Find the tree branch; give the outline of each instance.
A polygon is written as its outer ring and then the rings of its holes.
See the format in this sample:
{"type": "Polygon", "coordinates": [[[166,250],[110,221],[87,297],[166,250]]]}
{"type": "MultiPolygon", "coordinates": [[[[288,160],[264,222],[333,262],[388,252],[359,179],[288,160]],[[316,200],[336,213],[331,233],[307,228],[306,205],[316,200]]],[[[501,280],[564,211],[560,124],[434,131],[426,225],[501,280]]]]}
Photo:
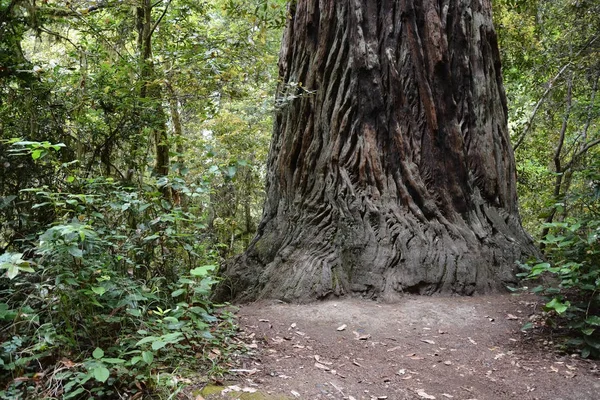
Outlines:
{"type": "Polygon", "coordinates": [[[547,88],[538,101],[529,119],[526,124],[525,128],[523,132],[520,136],[516,143],[513,147],[513,151],[516,152],[517,150],[523,142],[531,127],[533,123],[533,121],[543,102],[554,86],[554,83],[571,64],[569,61],[566,65],[564,65],[554,78],[552,78],[548,84],[547,88]]]}
{"type": "Polygon", "coordinates": [[[169,0],[169,1],[166,5],[161,15],[155,23],[151,29],[149,33],[149,36],[153,36],[152,35],[165,15],[170,5],[172,0],[169,0]]]}

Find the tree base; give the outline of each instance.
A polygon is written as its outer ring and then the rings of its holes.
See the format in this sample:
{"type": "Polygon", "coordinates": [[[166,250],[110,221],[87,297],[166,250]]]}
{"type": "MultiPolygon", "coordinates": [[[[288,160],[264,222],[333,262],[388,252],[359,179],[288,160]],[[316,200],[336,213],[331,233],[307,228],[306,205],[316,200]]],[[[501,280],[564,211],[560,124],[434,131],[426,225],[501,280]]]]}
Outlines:
{"type": "MultiPolygon", "coordinates": [[[[318,223],[309,225],[297,219],[274,218],[260,227],[258,235],[245,253],[231,260],[222,271],[224,279],[216,291],[217,298],[244,302],[267,298],[299,303],[340,296],[359,296],[392,302],[405,294],[433,295],[438,293],[468,295],[505,291],[506,285],[515,283],[516,261],[537,254],[537,250],[517,219],[511,215],[502,216],[503,210],[482,206],[459,223],[451,223],[442,217],[438,220],[420,221],[411,214],[391,209],[383,213],[364,205],[353,212],[354,218],[336,211],[344,208],[322,206],[332,214],[318,223]]],[[[315,209],[314,216],[320,215],[315,209]]]]}

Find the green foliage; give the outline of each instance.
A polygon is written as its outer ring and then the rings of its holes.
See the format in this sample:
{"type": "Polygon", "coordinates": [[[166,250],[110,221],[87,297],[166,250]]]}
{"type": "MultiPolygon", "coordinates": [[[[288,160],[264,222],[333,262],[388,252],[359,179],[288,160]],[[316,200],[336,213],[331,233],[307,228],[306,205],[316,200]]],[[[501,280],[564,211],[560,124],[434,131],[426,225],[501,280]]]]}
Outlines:
{"type": "Polygon", "coordinates": [[[564,341],[564,347],[580,349],[584,356],[600,357],[599,334],[594,323],[598,320],[599,310],[598,287],[599,283],[598,230],[600,219],[598,182],[600,177],[600,98],[598,94],[600,74],[599,50],[600,6],[597,1],[584,0],[579,1],[500,0],[493,2],[495,23],[498,31],[509,107],[509,127],[515,151],[520,208],[524,225],[539,242],[546,258],[523,265],[525,272],[520,276],[529,280],[539,280],[539,285],[533,291],[546,297],[545,310],[547,317],[544,323],[572,340],[564,341]]]}
{"type": "Polygon", "coordinates": [[[264,168],[271,126],[272,94],[277,81],[276,59],[281,28],[287,17],[285,0],[254,0],[242,2],[225,0],[146,2],[43,1],[0,1],[0,281],[0,398],[110,398],[154,395],[166,386],[173,397],[178,390],[174,371],[192,369],[219,373],[221,357],[206,357],[215,345],[225,357],[232,326],[229,315],[208,301],[219,261],[246,246],[254,233],[262,204],[264,168]]]}
{"type": "MultiPolygon", "coordinates": [[[[217,325],[229,321],[214,317],[215,307],[209,300],[215,269],[215,253],[198,239],[205,228],[202,215],[165,201],[156,180],[138,188],[126,186],[109,178],[77,178],[68,174],[69,167],[48,156],[47,161],[54,165],[58,175],[68,175],[60,193],[46,187],[25,190],[39,201],[32,208],[49,209],[56,217],[53,223],[38,235],[33,247],[22,253],[7,252],[0,256],[0,268],[6,271],[0,282],[0,320],[2,324],[0,354],[0,370],[4,370],[0,398],[42,397],[47,398],[77,398],[81,397],[112,398],[118,393],[136,394],[155,390],[151,372],[166,365],[202,368],[205,358],[195,356],[209,346],[221,346],[224,339],[222,329],[215,330],[217,325]]],[[[12,141],[18,153],[26,147],[25,157],[33,158],[37,149],[54,149],[61,147],[43,143],[12,141]]],[[[189,187],[178,181],[162,181],[161,185],[176,186],[179,193],[192,199],[201,195],[198,186],[189,187]]]]}
{"type": "Polygon", "coordinates": [[[600,357],[600,297],[600,217],[585,220],[570,218],[562,222],[547,224],[551,232],[543,239],[550,262],[533,262],[523,266],[527,271],[521,275],[530,280],[542,279],[540,285],[533,289],[533,293],[539,293],[546,297],[545,309],[548,313],[546,324],[566,334],[565,347],[579,349],[583,357],[600,357]]]}

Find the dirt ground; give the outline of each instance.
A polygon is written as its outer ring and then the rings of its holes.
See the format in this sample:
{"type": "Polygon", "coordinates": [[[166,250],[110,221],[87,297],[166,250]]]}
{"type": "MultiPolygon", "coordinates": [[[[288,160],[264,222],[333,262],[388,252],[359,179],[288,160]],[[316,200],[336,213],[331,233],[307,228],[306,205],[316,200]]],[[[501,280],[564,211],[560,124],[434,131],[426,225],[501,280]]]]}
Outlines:
{"type": "Polygon", "coordinates": [[[376,399],[481,399],[600,399],[600,365],[575,356],[556,353],[553,342],[544,342],[534,334],[521,332],[520,328],[541,305],[534,298],[509,295],[481,297],[407,297],[399,304],[381,304],[370,300],[350,299],[321,302],[305,305],[292,305],[275,302],[261,302],[241,306],[238,313],[241,338],[251,351],[242,357],[234,370],[239,388],[272,395],[276,398],[369,400],[376,399]]]}

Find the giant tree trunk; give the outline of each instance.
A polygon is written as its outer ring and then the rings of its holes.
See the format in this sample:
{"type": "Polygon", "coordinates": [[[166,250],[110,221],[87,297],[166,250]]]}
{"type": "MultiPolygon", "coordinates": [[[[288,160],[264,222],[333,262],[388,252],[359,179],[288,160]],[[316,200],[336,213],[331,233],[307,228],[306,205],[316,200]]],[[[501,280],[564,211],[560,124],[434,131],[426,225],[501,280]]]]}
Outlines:
{"type": "Polygon", "coordinates": [[[536,251],[520,224],[515,187],[515,167],[507,130],[507,106],[503,90],[497,41],[493,27],[490,0],[299,0],[293,5],[281,48],[279,102],[268,164],[267,198],[258,232],[247,251],[224,267],[225,280],[217,296],[246,300],[266,297],[301,302],[333,295],[358,294],[390,300],[403,293],[431,294],[438,292],[470,294],[495,290],[514,280],[514,261],[536,251]]]}

